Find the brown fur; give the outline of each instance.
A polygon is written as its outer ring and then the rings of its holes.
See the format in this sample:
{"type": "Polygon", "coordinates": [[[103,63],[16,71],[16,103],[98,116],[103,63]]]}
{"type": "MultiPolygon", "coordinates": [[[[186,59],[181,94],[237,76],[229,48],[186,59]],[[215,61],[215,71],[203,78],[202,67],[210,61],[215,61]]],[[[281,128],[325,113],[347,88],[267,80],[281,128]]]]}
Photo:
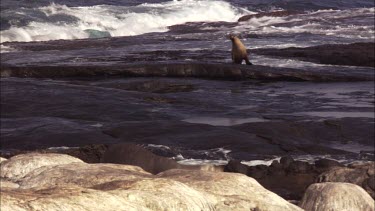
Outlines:
{"type": "Polygon", "coordinates": [[[242,62],[244,59],[247,65],[251,65],[253,64],[249,61],[247,53],[246,48],[240,40],[239,38],[233,35],[230,35],[229,39],[230,38],[232,42],[232,59],[233,63],[238,64],[242,64],[242,62]]]}

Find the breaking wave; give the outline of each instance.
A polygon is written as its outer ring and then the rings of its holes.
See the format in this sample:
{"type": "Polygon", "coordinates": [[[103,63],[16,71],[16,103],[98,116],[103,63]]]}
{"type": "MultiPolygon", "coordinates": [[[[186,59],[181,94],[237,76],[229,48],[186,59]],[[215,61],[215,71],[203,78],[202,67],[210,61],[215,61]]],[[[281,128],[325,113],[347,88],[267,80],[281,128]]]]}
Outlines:
{"type": "Polygon", "coordinates": [[[36,8],[22,8],[14,12],[4,13],[3,18],[11,19],[16,17],[18,20],[11,20],[9,28],[1,31],[1,42],[16,41],[42,41],[64,39],[98,38],[116,36],[129,36],[152,32],[163,32],[168,30],[168,26],[189,22],[236,21],[240,16],[248,13],[247,10],[235,7],[228,2],[220,1],[186,0],[181,1],[172,1],[154,4],[145,3],[135,6],[124,6],[102,5],[79,7],[70,7],[53,3],[48,6],[36,8]]]}

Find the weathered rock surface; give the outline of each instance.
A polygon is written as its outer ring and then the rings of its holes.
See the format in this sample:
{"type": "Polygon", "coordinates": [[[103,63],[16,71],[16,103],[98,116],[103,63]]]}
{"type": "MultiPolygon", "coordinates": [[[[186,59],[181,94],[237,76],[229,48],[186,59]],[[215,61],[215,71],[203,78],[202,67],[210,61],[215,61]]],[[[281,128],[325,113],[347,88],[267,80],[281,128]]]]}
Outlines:
{"type": "Polygon", "coordinates": [[[19,186],[20,185],[16,183],[3,178],[0,178],[0,188],[18,188],[19,186]]]}
{"type": "Polygon", "coordinates": [[[0,163],[3,163],[1,162],[8,160],[6,158],[0,157],[0,163]]]}
{"type": "Polygon", "coordinates": [[[347,167],[335,167],[319,175],[317,179],[318,182],[339,182],[352,183],[362,187],[375,199],[375,190],[373,184],[374,179],[375,175],[374,171],[375,167],[375,162],[364,164],[358,165],[354,165],[347,167]]]}
{"type": "MultiPolygon", "coordinates": [[[[41,154],[40,157],[45,156],[45,159],[53,160],[54,156],[58,158],[55,164],[41,167],[30,171],[25,177],[19,179],[20,187],[17,188],[9,186],[1,189],[1,210],[180,210],[302,210],[296,206],[291,204],[275,194],[265,189],[253,179],[244,175],[220,172],[194,171],[178,169],[168,170],[157,175],[153,175],[136,166],[112,164],[88,164],[81,162],[77,162],[66,164],[60,164],[61,155],[51,154],[41,154]]],[[[28,154],[23,157],[35,157],[35,155],[28,154]]],[[[12,167],[17,168],[14,164],[12,167]]]]}
{"type": "Polygon", "coordinates": [[[62,154],[48,154],[32,153],[27,154],[23,154],[15,156],[1,163],[0,172],[0,177],[7,178],[15,181],[19,180],[32,171],[41,167],[59,165],[73,163],[83,163],[82,161],[74,157],[62,154]]]}
{"type": "Polygon", "coordinates": [[[306,61],[315,62],[325,64],[339,65],[358,66],[363,66],[374,67],[375,63],[374,43],[352,43],[354,44],[342,45],[325,45],[303,48],[295,48],[295,47],[283,49],[260,49],[252,50],[252,53],[274,56],[283,57],[294,58],[306,61]]]}
{"type": "Polygon", "coordinates": [[[340,211],[344,210],[357,211],[373,211],[375,202],[362,188],[356,185],[347,183],[336,183],[329,182],[325,183],[319,183],[310,185],[305,194],[300,204],[302,208],[308,211],[319,211],[323,210],[340,211]]]}

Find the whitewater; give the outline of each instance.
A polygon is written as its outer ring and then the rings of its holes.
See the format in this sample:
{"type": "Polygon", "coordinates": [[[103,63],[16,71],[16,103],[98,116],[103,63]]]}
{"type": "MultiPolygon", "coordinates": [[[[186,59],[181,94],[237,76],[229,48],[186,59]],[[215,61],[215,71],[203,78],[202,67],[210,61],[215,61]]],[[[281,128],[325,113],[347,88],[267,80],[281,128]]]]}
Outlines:
{"type": "Polygon", "coordinates": [[[1,42],[21,41],[25,42],[34,41],[42,41],[64,39],[77,39],[107,37],[126,36],[132,36],[152,32],[163,32],[168,31],[168,26],[190,22],[236,21],[240,17],[251,12],[243,8],[234,7],[230,3],[222,1],[203,1],[184,0],[180,1],[172,1],[154,4],[146,3],[135,6],[126,6],[100,5],[80,7],[71,7],[54,3],[48,6],[39,7],[34,9],[24,8],[17,12],[17,16],[26,17],[32,21],[24,26],[11,26],[9,29],[1,31],[1,42]]]}

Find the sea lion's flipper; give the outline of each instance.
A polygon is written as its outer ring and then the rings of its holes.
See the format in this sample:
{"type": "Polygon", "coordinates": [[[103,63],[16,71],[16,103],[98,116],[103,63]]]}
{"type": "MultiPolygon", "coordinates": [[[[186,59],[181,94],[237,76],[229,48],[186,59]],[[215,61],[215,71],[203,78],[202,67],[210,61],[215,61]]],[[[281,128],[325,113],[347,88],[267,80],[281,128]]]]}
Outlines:
{"type": "Polygon", "coordinates": [[[245,59],[246,65],[253,65],[249,60],[247,57],[245,59]]]}

